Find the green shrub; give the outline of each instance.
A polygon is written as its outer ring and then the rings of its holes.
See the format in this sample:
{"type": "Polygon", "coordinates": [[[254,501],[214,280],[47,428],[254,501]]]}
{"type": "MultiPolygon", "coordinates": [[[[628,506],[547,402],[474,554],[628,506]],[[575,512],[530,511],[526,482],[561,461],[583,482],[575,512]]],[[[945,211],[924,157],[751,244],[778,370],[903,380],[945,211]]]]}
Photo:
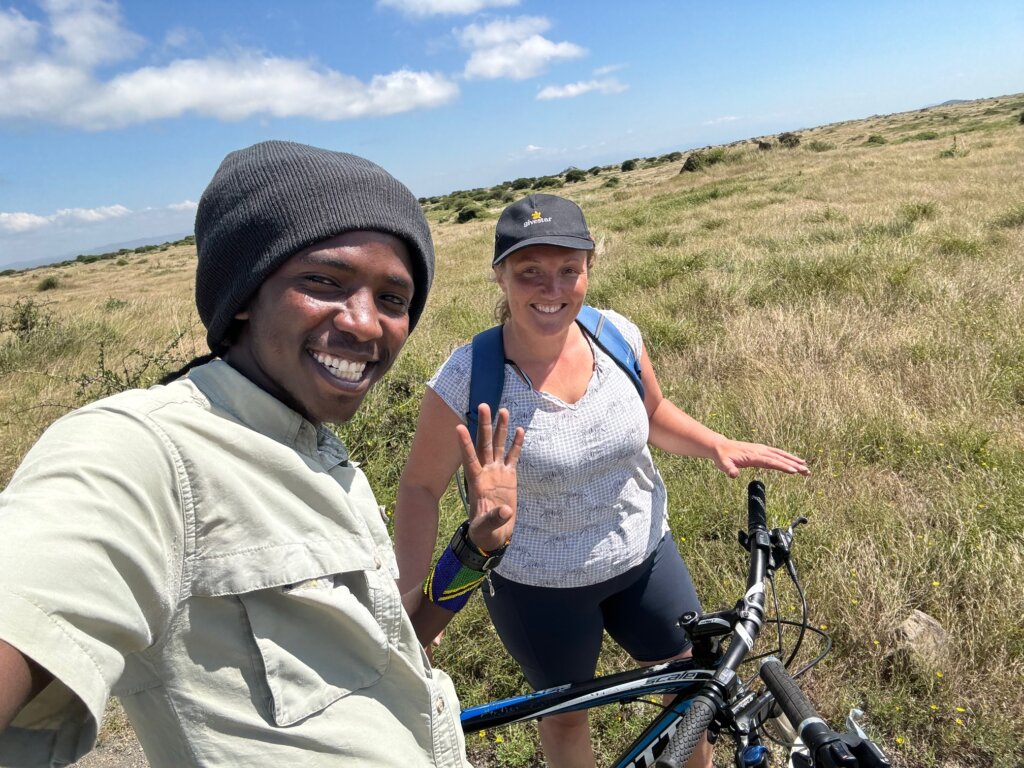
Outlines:
{"type": "Polygon", "coordinates": [[[1020,112],[1022,113],[1019,116],[1018,123],[1024,125],[1024,112],[1020,112]]]}
{"type": "Polygon", "coordinates": [[[476,219],[481,218],[484,212],[482,207],[475,203],[469,203],[458,210],[456,217],[456,221],[461,224],[476,219]]]}
{"type": "Polygon", "coordinates": [[[908,141],[921,140],[921,141],[934,140],[939,138],[940,134],[935,131],[923,131],[909,136],[905,139],[908,141]]]}
{"type": "Polygon", "coordinates": [[[42,292],[55,289],[60,287],[60,281],[56,275],[50,275],[41,280],[36,287],[37,291],[42,292]]]}
{"type": "Polygon", "coordinates": [[[564,175],[565,182],[570,183],[575,183],[583,181],[587,178],[587,173],[578,169],[572,169],[567,171],[564,175]]]}
{"type": "Polygon", "coordinates": [[[514,190],[522,190],[530,188],[534,186],[535,179],[531,177],[520,177],[511,182],[511,188],[514,190]]]}
{"type": "Polygon", "coordinates": [[[780,145],[790,149],[797,147],[800,143],[800,137],[798,134],[791,132],[785,132],[778,135],[777,139],[780,145]]]}
{"type": "Polygon", "coordinates": [[[7,331],[11,332],[23,339],[29,337],[36,331],[48,327],[53,321],[53,314],[44,309],[45,305],[37,303],[33,298],[17,299],[14,305],[7,307],[7,311],[0,315],[0,332],[7,331]]]}
{"type": "Polygon", "coordinates": [[[602,185],[602,187],[609,188],[613,188],[619,186],[620,182],[619,177],[608,177],[602,185]]]}
{"type": "Polygon", "coordinates": [[[591,175],[595,176],[600,175],[603,169],[599,166],[592,166],[587,172],[591,175]]]}
{"type": "Polygon", "coordinates": [[[898,213],[900,219],[912,223],[923,220],[930,220],[935,218],[937,211],[937,206],[932,202],[928,201],[907,203],[900,206],[898,213]]]}
{"type": "Polygon", "coordinates": [[[995,221],[996,226],[1004,228],[1015,228],[1024,227],[1024,203],[1017,205],[998,217],[995,221]]]}
{"type": "Polygon", "coordinates": [[[545,176],[537,179],[535,185],[536,189],[553,188],[564,187],[564,181],[558,177],[554,176],[545,176]]]}
{"type": "Polygon", "coordinates": [[[815,152],[823,152],[835,149],[835,145],[831,143],[819,140],[813,140],[804,145],[806,148],[815,152]]]}
{"type": "Polygon", "coordinates": [[[724,148],[719,147],[712,149],[692,152],[687,158],[682,167],[680,173],[700,171],[709,166],[725,161],[727,156],[726,152],[724,148]]]}
{"type": "Polygon", "coordinates": [[[870,134],[867,138],[863,144],[870,145],[883,145],[888,143],[886,138],[878,134],[870,134]]]}
{"type": "Polygon", "coordinates": [[[636,160],[631,159],[623,162],[620,167],[620,170],[624,172],[632,171],[637,168],[637,164],[636,160]]]}

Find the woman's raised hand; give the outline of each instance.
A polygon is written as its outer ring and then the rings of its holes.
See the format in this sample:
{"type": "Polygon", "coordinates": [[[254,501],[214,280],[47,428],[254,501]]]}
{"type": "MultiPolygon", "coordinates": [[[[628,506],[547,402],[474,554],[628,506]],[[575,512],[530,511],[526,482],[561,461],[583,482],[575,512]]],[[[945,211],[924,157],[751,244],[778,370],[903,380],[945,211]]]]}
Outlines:
{"type": "Polygon", "coordinates": [[[516,428],[511,445],[506,452],[509,416],[507,409],[499,408],[496,428],[492,428],[490,407],[483,402],[478,409],[478,433],[475,447],[467,428],[461,424],[456,427],[462,453],[462,461],[468,488],[470,522],[469,537],[474,545],[486,552],[490,552],[504,545],[510,539],[515,520],[516,506],[516,467],[524,440],[523,427],[516,428]]]}

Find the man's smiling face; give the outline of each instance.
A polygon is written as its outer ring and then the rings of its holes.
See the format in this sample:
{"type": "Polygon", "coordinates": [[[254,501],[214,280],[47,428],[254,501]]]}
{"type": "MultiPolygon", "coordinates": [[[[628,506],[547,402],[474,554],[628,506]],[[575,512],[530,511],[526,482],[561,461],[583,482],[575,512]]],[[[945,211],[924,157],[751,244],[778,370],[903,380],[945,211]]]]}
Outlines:
{"type": "Polygon", "coordinates": [[[409,335],[409,308],[414,290],[411,262],[404,242],[393,236],[376,232],[358,231],[346,233],[308,247],[288,259],[267,279],[236,319],[241,321],[241,330],[224,357],[233,367],[313,423],[346,421],[354,415],[370,387],[386,374],[409,335]]]}

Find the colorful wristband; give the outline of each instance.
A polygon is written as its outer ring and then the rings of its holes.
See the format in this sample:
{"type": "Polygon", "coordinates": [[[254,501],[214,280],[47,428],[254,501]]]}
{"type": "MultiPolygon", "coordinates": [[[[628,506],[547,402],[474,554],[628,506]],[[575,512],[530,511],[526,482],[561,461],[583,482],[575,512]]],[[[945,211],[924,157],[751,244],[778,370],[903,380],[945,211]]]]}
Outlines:
{"type": "Polygon", "coordinates": [[[483,572],[469,568],[462,564],[449,545],[436,562],[424,582],[423,591],[428,599],[439,606],[456,613],[465,606],[475,589],[479,587],[485,576],[483,572]]]}

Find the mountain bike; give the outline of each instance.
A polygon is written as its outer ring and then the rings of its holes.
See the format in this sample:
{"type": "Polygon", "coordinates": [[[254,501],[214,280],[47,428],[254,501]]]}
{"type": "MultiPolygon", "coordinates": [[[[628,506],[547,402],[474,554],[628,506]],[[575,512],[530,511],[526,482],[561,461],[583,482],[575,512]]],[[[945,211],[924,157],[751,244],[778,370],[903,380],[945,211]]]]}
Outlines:
{"type": "Polygon", "coordinates": [[[764,485],[758,480],[748,485],[748,529],[739,533],[739,544],[750,553],[745,595],[731,609],[703,614],[688,613],[678,619],[693,644],[693,657],[534,692],[464,709],[461,716],[463,732],[470,733],[561,713],[638,700],[656,694],[672,694],[671,700],[613,764],[613,768],[678,768],[684,764],[705,732],[713,744],[724,732],[734,743],[734,763],[737,768],[765,768],[772,764],[771,745],[781,748],[785,758],[773,764],[803,768],[889,768],[890,761],[859,725],[860,710],[851,710],[843,734],[835,731],[820,717],[795,680],[823,659],[832,645],[827,633],[809,625],[806,598],[790,553],[797,528],[808,521],[800,516],[787,528],[767,529],[764,485]],[[799,595],[801,621],[781,619],[774,580],[777,569],[784,568],[799,595]],[[764,626],[774,626],[777,645],[771,651],[783,656],[783,627],[798,632],[784,663],[772,654],[751,655],[764,626]],[[791,674],[789,670],[808,631],[822,639],[822,652],[791,674]],[[757,673],[741,676],[739,667],[744,661],[759,662],[757,673]],[[766,597],[772,594],[773,618],[767,618],[766,597]]]}

